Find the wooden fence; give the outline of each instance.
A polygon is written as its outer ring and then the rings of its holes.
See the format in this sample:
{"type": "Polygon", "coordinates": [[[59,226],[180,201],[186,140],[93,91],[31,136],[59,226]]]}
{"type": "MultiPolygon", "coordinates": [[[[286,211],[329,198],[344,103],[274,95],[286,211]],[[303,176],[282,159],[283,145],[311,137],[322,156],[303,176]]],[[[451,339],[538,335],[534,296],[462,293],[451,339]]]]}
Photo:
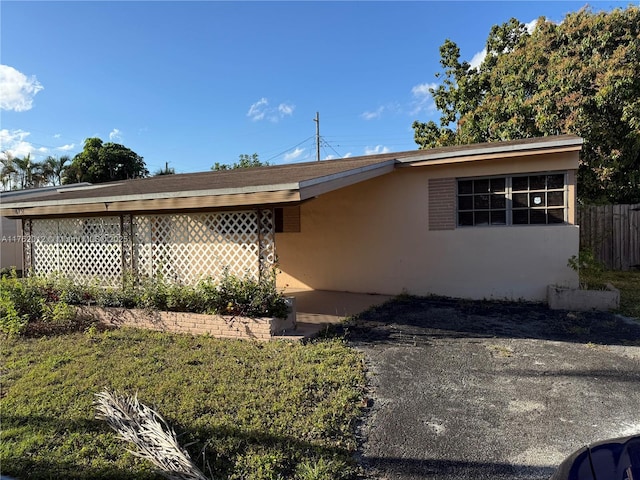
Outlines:
{"type": "Polygon", "coordinates": [[[578,223],[580,227],[580,247],[593,250],[596,258],[604,264],[607,268],[615,270],[627,270],[640,268],[640,204],[633,205],[611,205],[599,206],[581,205],[578,210],[578,223]]]}

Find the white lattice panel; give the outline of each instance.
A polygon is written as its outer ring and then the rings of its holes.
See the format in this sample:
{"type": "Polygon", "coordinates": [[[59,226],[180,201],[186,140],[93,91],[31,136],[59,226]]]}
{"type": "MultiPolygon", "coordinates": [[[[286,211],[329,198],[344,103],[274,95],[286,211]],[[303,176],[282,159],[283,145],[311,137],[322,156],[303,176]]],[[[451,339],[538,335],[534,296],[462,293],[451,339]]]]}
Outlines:
{"type": "Polygon", "coordinates": [[[56,272],[60,273],[76,281],[85,282],[96,279],[103,284],[118,284],[122,278],[122,252],[119,217],[92,217],[90,218],[48,219],[32,220],[31,231],[31,265],[35,273],[44,275],[56,272]]]}
{"type": "Polygon", "coordinates": [[[130,269],[134,275],[152,277],[160,274],[167,280],[191,284],[204,277],[218,277],[225,268],[237,276],[249,275],[256,277],[273,265],[275,259],[273,214],[271,210],[239,211],[200,214],[178,214],[135,216],[33,220],[25,226],[31,228],[31,243],[24,249],[34,271],[39,274],[61,273],[75,280],[84,282],[96,279],[104,284],[118,284],[123,278],[123,268],[130,269]]]}
{"type": "Polygon", "coordinates": [[[149,276],[161,274],[165,279],[186,283],[194,283],[204,277],[218,277],[226,267],[231,273],[241,276],[246,274],[256,277],[260,275],[261,265],[273,264],[273,224],[271,210],[265,211],[241,211],[200,214],[137,216],[133,219],[135,256],[138,274],[149,276]],[[270,251],[265,254],[264,249],[270,251]]]}

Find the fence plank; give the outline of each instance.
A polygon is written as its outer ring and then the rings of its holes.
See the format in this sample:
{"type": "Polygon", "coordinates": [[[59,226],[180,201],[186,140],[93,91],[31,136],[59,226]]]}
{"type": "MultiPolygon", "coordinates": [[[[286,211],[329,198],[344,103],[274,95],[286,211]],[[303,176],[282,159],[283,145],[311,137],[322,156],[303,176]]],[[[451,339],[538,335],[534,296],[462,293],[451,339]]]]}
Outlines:
{"type": "Polygon", "coordinates": [[[610,269],[617,270],[628,270],[632,268],[640,268],[640,204],[632,205],[607,205],[603,206],[583,205],[579,206],[577,216],[580,227],[580,242],[581,248],[591,249],[597,259],[610,269]]]}

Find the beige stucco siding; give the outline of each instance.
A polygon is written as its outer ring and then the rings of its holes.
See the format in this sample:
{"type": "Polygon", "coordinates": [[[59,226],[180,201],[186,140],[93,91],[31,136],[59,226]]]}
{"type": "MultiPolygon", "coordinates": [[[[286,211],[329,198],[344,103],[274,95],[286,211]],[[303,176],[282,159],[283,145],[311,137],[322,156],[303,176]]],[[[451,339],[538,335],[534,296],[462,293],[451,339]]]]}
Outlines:
{"type": "Polygon", "coordinates": [[[5,217],[0,217],[0,268],[15,268],[22,271],[22,247],[21,230],[19,224],[19,220],[10,219],[5,217]]]}
{"type": "MultiPolygon", "coordinates": [[[[450,178],[574,170],[577,166],[577,153],[529,157],[516,160],[494,160],[469,164],[431,167],[427,166],[401,168],[390,174],[320,196],[301,205],[301,232],[276,234],[276,251],[282,273],[279,277],[280,286],[389,294],[405,292],[422,295],[433,294],[472,298],[502,298],[544,300],[547,284],[577,285],[577,276],[566,266],[568,257],[577,253],[579,242],[578,228],[572,225],[484,227],[456,228],[449,230],[429,230],[428,188],[429,178],[450,178]]],[[[574,217],[575,201],[571,200],[569,210],[570,222],[574,217]]],[[[575,196],[575,184],[567,195],[570,199],[575,196]]],[[[569,181],[574,182],[575,176],[569,175],[569,181]]]]}

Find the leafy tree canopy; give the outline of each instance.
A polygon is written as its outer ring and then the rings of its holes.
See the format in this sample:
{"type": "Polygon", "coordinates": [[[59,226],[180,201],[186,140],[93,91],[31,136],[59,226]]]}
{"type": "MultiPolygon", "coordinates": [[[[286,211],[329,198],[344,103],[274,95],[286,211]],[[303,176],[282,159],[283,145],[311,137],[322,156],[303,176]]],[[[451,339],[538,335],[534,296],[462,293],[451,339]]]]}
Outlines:
{"type": "Polygon", "coordinates": [[[441,114],[440,122],[413,123],[416,144],[424,148],[572,133],[585,138],[579,171],[579,199],[585,203],[640,203],[640,7],[630,6],[609,12],[593,13],[587,9],[568,14],[560,25],[541,17],[530,35],[525,26],[515,19],[491,29],[486,45],[487,56],[479,68],[471,68],[467,62],[460,62],[460,50],[454,42],[447,39],[440,49],[443,72],[435,75],[443,80],[438,87],[430,91],[441,114]]]}
{"type": "Polygon", "coordinates": [[[83,151],[75,156],[66,171],[64,183],[85,182],[98,183],[144,177],[150,175],[142,157],[126,147],[115,143],[104,143],[100,138],[89,138],[85,140],[83,151]]]}
{"type": "Polygon", "coordinates": [[[260,161],[257,153],[251,154],[253,155],[243,154],[239,155],[239,161],[232,164],[223,164],[216,162],[210,169],[216,171],[227,170],[245,168],[249,168],[267,166],[271,165],[267,162],[260,161]]]}

